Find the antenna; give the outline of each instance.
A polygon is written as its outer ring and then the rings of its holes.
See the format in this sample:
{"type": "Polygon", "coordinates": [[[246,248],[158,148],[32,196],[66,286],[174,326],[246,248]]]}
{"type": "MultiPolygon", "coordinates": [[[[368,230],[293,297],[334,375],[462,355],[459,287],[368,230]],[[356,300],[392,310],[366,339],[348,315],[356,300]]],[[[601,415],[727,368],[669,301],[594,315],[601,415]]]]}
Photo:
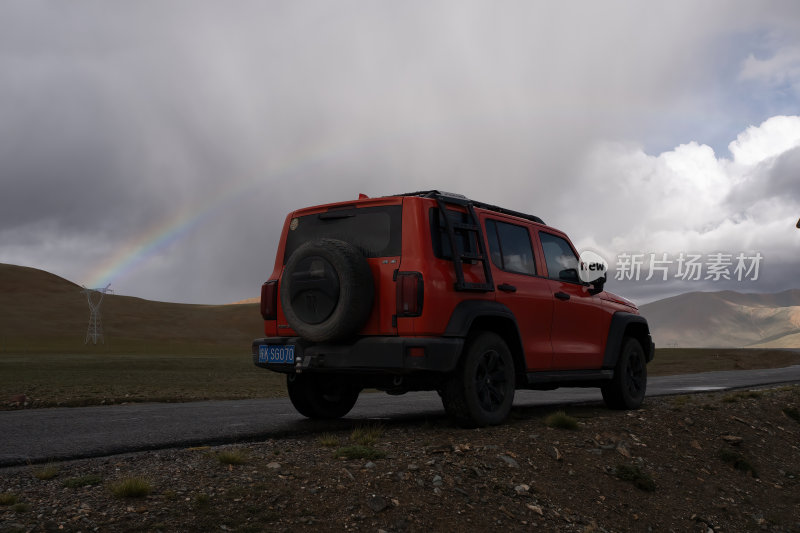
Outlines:
{"type": "Polygon", "coordinates": [[[100,311],[100,306],[106,293],[114,294],[110,287],[110,283],[104,288],[89,289],[85,287],[81,292],[86,294],[88,303],[90,310],[88,328],[84,344],[88,344],[91,338],[92,343],[96,345],[99,339],[104,345],[104,336],[102,326],[100,311]],[[99,298],[92,299],[94,294],[99,294],[99,298]]]}

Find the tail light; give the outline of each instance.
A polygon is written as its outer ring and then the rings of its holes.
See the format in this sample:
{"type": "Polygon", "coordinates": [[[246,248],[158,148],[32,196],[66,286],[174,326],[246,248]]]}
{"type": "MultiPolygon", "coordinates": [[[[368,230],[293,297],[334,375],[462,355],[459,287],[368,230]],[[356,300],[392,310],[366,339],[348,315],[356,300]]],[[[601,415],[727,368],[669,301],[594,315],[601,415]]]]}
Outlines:
{"type": "Polygon", "coordinates": [[[261,289],[260,310],[262,316],[264,320],[277,320],[277,314],[278,286],[277,280],[271,280],[263,284],[261,289]]]}
{"type": "Polygon", "coordinates": [[[418,272],[398,272],[396,276],[396,313],[398,317],[411,317],[420,316],[422,312],[424,292],[424,287],[422,274],[418,272]]]}

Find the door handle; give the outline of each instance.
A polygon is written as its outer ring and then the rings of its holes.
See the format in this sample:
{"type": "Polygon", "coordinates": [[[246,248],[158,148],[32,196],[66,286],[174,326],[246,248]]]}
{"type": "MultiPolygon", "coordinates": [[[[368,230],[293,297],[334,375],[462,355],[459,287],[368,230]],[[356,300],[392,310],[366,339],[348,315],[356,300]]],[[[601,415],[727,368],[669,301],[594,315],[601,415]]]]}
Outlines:
{"type": "Polygon", "coordinates": [[[499,284],[497,288],[502,291],[507,292],[516,292],[516,287],[512,285],[508,284],[499,284]]]}
{"type": "Polygon", "coordinates": [[[570,295],[566,293],[562,292],[558,292],[554,294],[555,297],[560,300],[565,301],[570,299],[570,295]]]}

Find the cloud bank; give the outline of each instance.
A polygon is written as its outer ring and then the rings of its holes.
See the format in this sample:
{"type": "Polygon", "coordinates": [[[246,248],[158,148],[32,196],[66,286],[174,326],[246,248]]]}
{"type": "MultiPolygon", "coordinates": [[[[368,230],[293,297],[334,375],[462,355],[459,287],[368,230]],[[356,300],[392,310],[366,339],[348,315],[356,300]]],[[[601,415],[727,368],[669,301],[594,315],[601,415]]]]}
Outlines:
{"type": "MultiPolygon", "coordinates": [[[[437,187],[540,216],[603,251],[765,247],[765,267],[783,256],[788,244],[777,236],[780,217],[789,217],[797,156],[792,150],[799,94],[800,5],[792,1],[771,2],[769,10],[751,2],[577,2],[566,4],[464,2],[456,10],[450,2],[268,2],[144,1],[113,5],[87,0],[70,3],[29,0],[0,4],[0,261],[43,268],[83,284],[110,284],[119,293],[173,301],[220,304],[254,296],[271,267],[284,214],[305,205],[437,187]]],[[[649,296],[664,288],[629,287],[649,296]]]]}

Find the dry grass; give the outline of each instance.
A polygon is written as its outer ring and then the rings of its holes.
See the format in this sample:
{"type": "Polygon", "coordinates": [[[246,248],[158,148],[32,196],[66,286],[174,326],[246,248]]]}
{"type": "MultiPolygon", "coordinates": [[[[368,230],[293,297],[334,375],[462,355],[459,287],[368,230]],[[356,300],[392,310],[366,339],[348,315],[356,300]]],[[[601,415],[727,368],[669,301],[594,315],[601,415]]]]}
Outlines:
{"type": "Polygon", "coordinates": [[[350,441],[358,445],[369,446],[378,442],[384,432],[384,428],[379,424],[374,424],[372,425],[360,426],[355,428],[350,435],[350,441]]]}
{"type": "Polygon", "coordinates": [[[8,506],[16,504],[18,501],[18,495],[11,493],[0,493],[0,506],[8,506]]]}
{"type": "Polygon", "coordinates": [[[640,466],[632,465],[621,465],[616,466],[615,475],[620,479],[631,483],[638,488],[647,492],[652,492],[656,490],[656,486],[652,477],[647,473],[641,470],[640,466]]]}
{"type": "Polygon", "coordinates": [[[565,411],[561,410],[548,415],[545,419],[545,424],[549,427],[561,429],[574,430],[578,429],[579,427],[577,419],[571,416],[567,415],[565,411]]]}
{"type": "Polygon", "coordinates": [[[88,486],[99,485],[102,481],[102,477],[98,475],[85,475],[83,476],[75,477],[64,480],[63,486],[69,488],[78,488],[88,486]]]}
{"type": "Polygon", "coordinates": [[[60,471],[60,466],[53,464],[47,464],[33,470],[33,474],[37,479],[42,480],[48,480],[52,479],[56,477],[60,471]]]}
{"type": "Polygon", "coordinates": [[[240,465],[248,463],[248,455],[243,449],[227,449],[219,452],[216,456],[220,463],[226,465],[240,465]]]}
{"type": "Polygon", "coordinates": [[[324,433],[319,436],[317,440],[320,445],[326,447],[338,447],[340,443],[339,437],[332,433],[324,433]]]}
{"type": "Polygon", "coordinates": [[[342,458],[350,460],[355,459],[380,459],[386,456],[385,452],[374,447],[361,445],[350,445],[352,446],[347,446],[337,449],[334,453],[334,457],[338,458],[342,458]]]}
{"type": "Polygon", "coordinates": [[[138,477],[131,477],[120,480],[110,486],[111,493],[118,498],[143,498],[150,494],[152,487],[150,482],[146,479],[138,477]]]}

